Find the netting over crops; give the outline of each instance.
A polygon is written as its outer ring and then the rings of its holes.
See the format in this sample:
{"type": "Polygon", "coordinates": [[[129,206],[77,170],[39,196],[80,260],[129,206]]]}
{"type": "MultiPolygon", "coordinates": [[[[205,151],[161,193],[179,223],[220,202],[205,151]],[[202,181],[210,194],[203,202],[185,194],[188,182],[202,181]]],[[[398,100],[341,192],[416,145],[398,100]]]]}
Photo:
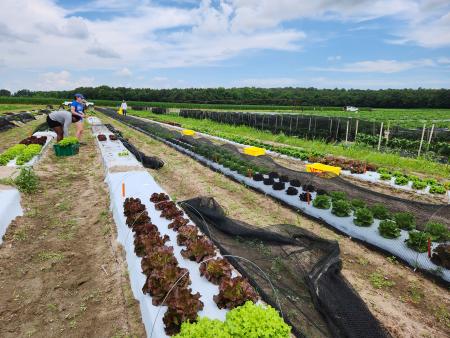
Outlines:
{"type": "Polygon", "coordinates": [[[258,129],[310,139],[318,139],[330,142],[346,141],[351,142],[357,141],[375,147],[380,146],[380,150],[397,149],[402,156],[417,156],[419,147],[422,152],[431,151],[435,153],[433,157],[437,160],[446,163],[448,160],[450,149],[448,145],[450,141],[450,130],[446,128],[439,128],[429,127],[424,129],[420,128],[404,128],[397,125],[384,124],[374,121],[360,120],[355,118],[292,114],[247,113],[239,112],[220,112],[196,110],[180,110],[180,116],[198,119],[209,119],[221,123],[225,123],[233,125],[244,125],[258,129]],[[422,132],[424,132],[422,142],[422,132]]]}
{"type": "Polygon", "coordinates": [[[202,231],[210,237],[220,249],[222,254],[243,257],[241,258],[228,258],[243,275],[248,278],[266,302],[279,309],[288,323],[293,327],[293,332],[300,337],[387,337],[388,335],[371,313],[358,295],[341,274],[341,263],[338,243],[320,238],[309,232],[292,225],[282,224],[260,228],[226,217],[222,208],[211,198],[197,198],[179,203],[202,231]]]}
{"type": "Polygon", "coordinates": [[[12,122],[14,121],[19,122],[26,123],[30,121],[35,120],[34,116],[32,114],[25,112],[20,113],[11,114],[0,116],[0,131],[2,131],[10,129],[16,126],[12,122]]]}
{"type": "MultiPolygon", "coordinates": [[[[381,204],[389,208],[391,212],[395,212],[404,211],[413,213],[417,220],[418,225],[417,229],[423,229],[423,224],[431,220],[445,224],[450,228],[450,205],[446,204],[433,204],[425,203],[415,200],[409,200],[386,194],[370,190],[343,179],[338,176],[330,177],[322,177],[315,174],[291,169],[283,166],[277,163],[269,156],[263,156],[255,157],[242,154],[237,147],[229,144],[223,145],[214,145],[225,148],[233,152],[242,159],[270,169],[270,170],[278,172],[279,176],[284,175],[288,176],[289,180],[297,179],[302,185],[309,184],[313,185],[316,190],[323,190],[327,192],[336,191],[341,191],[345,193],[349,199],[359,199],[364,201],[369,205],[381,204]]],[[[186,145],[194,146],[197,144],[205,144],[212,145],[211,141],[205,138],[195,138],[183,136],[180,132],[167,128],[161,125],[133,117],[119,115],[113,111],[105,109],[100,110],[110,116],[126,122],[131,125],[145,131],[147,130],[154,134],[155,132],[168,138],[172,138],[176,140],[180,140],[186,145]]]]}

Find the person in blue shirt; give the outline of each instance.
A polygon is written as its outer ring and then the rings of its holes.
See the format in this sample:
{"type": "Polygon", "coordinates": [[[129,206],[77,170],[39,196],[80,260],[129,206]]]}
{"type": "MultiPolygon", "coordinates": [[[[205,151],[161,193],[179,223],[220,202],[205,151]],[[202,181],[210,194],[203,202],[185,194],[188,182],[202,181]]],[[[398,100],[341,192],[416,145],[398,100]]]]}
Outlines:
{"type": "Polygon", "coordinates": [[[80,142],[82,137],[83,132],[84,118],[85,117],[84,110],[85,108],[83,103],[84,97],[82,94],[75,94],[74,98],[75,98],[73,102],[71,104],[71,111],[72,115],[79,116],[80,120],[79,121],[75,123],[76,129],[76,136],[80,142]]]}

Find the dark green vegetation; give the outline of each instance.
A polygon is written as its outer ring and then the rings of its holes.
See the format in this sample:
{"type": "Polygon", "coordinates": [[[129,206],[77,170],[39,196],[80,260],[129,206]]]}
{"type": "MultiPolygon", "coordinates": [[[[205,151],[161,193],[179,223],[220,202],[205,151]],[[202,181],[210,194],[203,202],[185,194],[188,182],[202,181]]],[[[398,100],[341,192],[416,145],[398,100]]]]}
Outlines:
{"type": "MultiPolygon", "coordinates": [[[[68,91],[31,91],[24,89],[17,92],[15,96],[22,97],[69,98],[79,91],[91,99],[104,100],[117,100],[126,99],[132,101],[161,102],[229,104],[238,105],[261,105],[284,106],[327,106],[342,107],[348,105],[363,107],[398,108],[450,108],[450,89],[395,89],[377,90],[294,88],[228,88],[200,88],[172,89],[126,88],[122,87],[114,88],[106,86],[98,87],[83,87],[68,91]]],[[[3,92],[4,96],[9,93],[3,92]]]]}

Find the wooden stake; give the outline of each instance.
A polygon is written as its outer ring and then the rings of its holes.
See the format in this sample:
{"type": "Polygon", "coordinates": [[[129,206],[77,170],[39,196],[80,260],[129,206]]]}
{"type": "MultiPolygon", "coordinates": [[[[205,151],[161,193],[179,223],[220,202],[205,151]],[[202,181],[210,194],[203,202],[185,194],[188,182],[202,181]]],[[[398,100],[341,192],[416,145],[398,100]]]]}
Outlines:
{"type": "Polygon", "coordinates": [[[307,196],[307,204],[310,205],[310,193],[308,192],[306,192],[307,196]]]}
{"type": "Polygon", "coordinates": [[[378,145],[377,150],[380,151],[381,144],[382,134],[384,122],[381,122],[380,130],[379,135],[378,145]]]}
{"type": "Polygon", "coordinates": [[[386,144],[388,144],[390,131],[390,121],[388,121],[388,123],[386,135],[386,144]]]}
{"type": "Polygon", "coordinates": [[[356,142],[358,131],[359,124],[359,120],[356,120],[355,134],[354,141],[356,142]]]}
{"type": "Polygon", "coordinates": [[[423,127],[421,138],[420,144],[419,146],[418,155],[417,154],[418,158],[420,155],[423,143],[424,136],[425,132],[426,124],[424,124],[423,127]]]}
{"type": "Polygon", "coordinates": [[[122,182],[122,197],[125,198],[125,184],[126,183],[122,182]]]}
{"type": "Polygon", "coordinates": [[[349,126],[349,121],[348,119],[346,125],[346,129],[345,144],[349,143],[348,142],[348,138],[349,126]]]}
{"type": "Polygon", "coordinates": [[[432,239],[428,238],[428,258],[431,258],[431,240],[432,239]]]}

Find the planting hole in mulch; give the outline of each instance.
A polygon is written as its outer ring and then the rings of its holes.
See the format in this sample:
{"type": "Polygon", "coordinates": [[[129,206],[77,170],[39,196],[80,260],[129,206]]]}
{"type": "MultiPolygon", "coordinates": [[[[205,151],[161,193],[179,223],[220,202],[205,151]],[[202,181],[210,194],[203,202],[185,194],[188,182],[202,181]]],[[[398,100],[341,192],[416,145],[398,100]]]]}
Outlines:
{"type": "Polygon", "coordinates": [[[293,187],[288,187],[287,192],[286,190],[287,195],[289,195],[294,196],[298,194],[298,189],[297,189],[293,187]]]}
{"type": "Polygon", "coordinates": [[[275,190],[284,190],[285,188],[285,183],[283,182],[275,182],[272,187],[275,190]]]}
{"type": "Polygon", "coordinates": [[[256,181],[262,181],[264,180],[264,176],[262,174],[258,173],[253,175],[253,180],[256,181]]]}
{"type": "Polygon", "coordinates": [[[264,184],[265,185],[273,185],[274,183],[274,179],[269,177],[270,178],[264,178],[263,182],[264,184]]]}

